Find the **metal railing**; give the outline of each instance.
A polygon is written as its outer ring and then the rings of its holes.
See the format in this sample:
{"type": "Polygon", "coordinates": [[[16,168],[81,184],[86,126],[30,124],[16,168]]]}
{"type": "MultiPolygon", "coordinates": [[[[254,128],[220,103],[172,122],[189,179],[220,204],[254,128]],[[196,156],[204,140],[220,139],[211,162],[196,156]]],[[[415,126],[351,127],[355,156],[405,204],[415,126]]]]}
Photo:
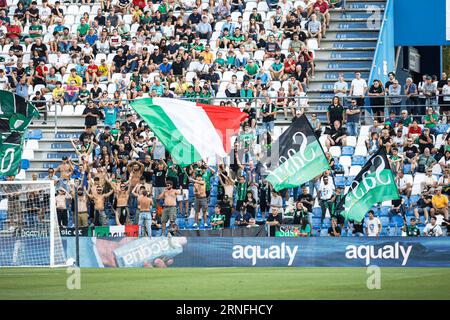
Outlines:
{"type": "MultiPolygon", "coordinates": [[[[397,117],[401,115],[401,111],[405,110],[418,121],[427,114],[427,108],[432,107],[434,113],[443,114],[441,107],[447,107],[450,111],[450,100],[439,103],[439,97],[445,97],[450,99],[450,95],[438,95],[431,97],[426,97],[418,95],[411,97],[403,95],[397,96],[381,96],[371,97],[365,96],[365,100],[372,102],[372,99],[383,100],[383,103],[375,105],[368,105],[360,106],[361,112],[359,117],[360,123],[371,124],[374,119],[382,117],[385,118],[389,117],[391,111],[395,112],[397,117]],[[398,99],[401,98],[401,103],[392,103],[392,99],[398,99]],[[381,115],[377,115],[376,112],[381,112],[381,115]]],[[[329,103],[319,103],[318,107],[312,106],[307,102],[312,98],[307,96],[297,97],[278,97],[270,95],[270,103],[273,103],[279,112],[298,110],[303,110],[308,115],[316,113],[322,124],[327,124],[327,121],[323,119],[323,115],[327,113],[327,108],[332,102],[334,96],[330,95],[329,103]],[[280,105],[282,100],[289,100],[281,105],[280,105]]],[[[260,118],[259,109],[266,101],[266,97],[198,97],[194,98],[180,97],[175,97],[178,99],[200,103],[204,103],[208,101],[212,104],[219,105],[223,102],[225,107],[239,107],[242,111],[245,103],[250,103],[250,108],[256,109],[256,119],[260,118]]],[[[58,119],[62,116],[58,111],[62,109],[59,103],[50,102],[46,100],[30,101],[31,102],[43,102],[47,104],[47,113],[53,113],[53,117],[55,126],[55,134],[58,129],[58,119]],[[50,111],[49,105],[54,105],[54,112],[50,111]]],[[[130,103],[136,99],[105,99],[108,103],[112,102],[115,104],[122,102],[122,113],[133,113],[130,103]]],[[[339,97],[341,104],[344,108],[348,106],[353,99],[360,100],[362,96],[348,96],[344,97],[339,97]]],[[[64,108],[75,108],[69,105],[65,105],[64,108]]],[[[276,117],[275,122],[281,123],[276,117]]],[[[85,106],[85,104],[76,104],[79,106],[85,106]]],[[[100,101],[95,99],[94,103],[100,101]]]]}

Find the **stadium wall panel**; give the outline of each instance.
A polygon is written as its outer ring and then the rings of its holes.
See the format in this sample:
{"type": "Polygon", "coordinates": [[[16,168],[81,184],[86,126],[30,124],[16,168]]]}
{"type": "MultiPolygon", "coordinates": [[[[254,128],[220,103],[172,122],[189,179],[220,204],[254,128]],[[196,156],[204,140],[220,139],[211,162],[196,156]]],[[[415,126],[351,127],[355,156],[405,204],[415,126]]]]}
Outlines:
{"type": "MultiPolygon", "coordinates": [[[[199,237],[187,238],[177,237],[174,241],[183,241],[183,246],[177,246],[177,250],[169,246],[167,238],[103,238],[81,237],[80,242],[80,267],[136,267],[151,266],[153,259],[159,257],[166,261],[172,259],[173,263],[171,267],[327,267],[364,267],[368,265],[376,265],[382,267],[450,267],[450,238],[423,238],[390,237],[374,239],[370,238],[269,238],[215,237],[207,238],[199,237]]],[[[75,257],[75,238],[64,238],[68,258],[75,257]]]]}

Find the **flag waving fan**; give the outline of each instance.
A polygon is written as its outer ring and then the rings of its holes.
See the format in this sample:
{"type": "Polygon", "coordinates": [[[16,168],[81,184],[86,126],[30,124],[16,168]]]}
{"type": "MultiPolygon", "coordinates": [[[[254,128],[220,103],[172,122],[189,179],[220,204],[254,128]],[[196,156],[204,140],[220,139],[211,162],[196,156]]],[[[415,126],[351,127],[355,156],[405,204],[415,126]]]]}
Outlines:
{"type": "Polygon", "coordinates": [[[246,119],[247,114],[242,112],[237,108],[226,108],[217,106],[203,105],[188,101],[166,98],[142,98],[131,103],[132,108],[142,117],[179,165],[184,167],[202,159],[211,158],[217,156],[226,156],[230,148],[230,138],[239,131],[240,123],[246,119]]]}
{"type": "Polygon", "coordinates": [[[21,162],[23,147],[24,133],[32,120],[35,117],[39,118],[39,114],[35,106],[27,101],[22,97],[8,91],[0,90],[0,176],[13,176],[17,174],[21,162]]]}
{"type": "Polygon", "coordinates": [[[399,194],[386,153],[385,148],[380,148],[367,162],[356,177],[346,195],[344,205],[345,209],[341,214],[348,220],[361,221],[367,212],[374,204],[385,201],[392,200],[396,200],[400,199],[399,194]]]}
{"type": "Polygon", "coordinates": [[[39,113],[33,104],[27,101],[22,97],[8,91],[0,90],[0,133],[19,132],[24,132],[34,117],[39,118],[39,113]]]}
{"type": "MultiPolygon", "coordinates": [[[[272,147],[270,157],[270,170],[265,169],[268,174],[267,179],[272,185],[276,191],[286,188],[296,187],[312,179],[325,171],[330,169],[328,161],[320,144],[306,116],[304,115],[294,121],[291,125],[279,138],[272,147]]],[[[263,163],[267,169],[267,160],[263,163]]]]}

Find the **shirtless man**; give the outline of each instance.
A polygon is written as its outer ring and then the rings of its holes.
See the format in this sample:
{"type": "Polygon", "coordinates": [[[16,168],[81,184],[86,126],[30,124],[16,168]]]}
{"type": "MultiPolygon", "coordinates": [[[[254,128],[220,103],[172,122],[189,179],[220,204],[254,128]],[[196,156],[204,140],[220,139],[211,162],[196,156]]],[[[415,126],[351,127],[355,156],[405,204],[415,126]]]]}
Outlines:
{"type": "Polygon", "coordinates": [[[168,180],[166,183],[166,187],[164,191],[158,196],[158,200],[164,198],[164,207],[162,215],[162,236],[165,236],[166,226],[168,220],[170,219],[172,225],[175,221],[177,214],[177,210],[176,203],[177,205],[176,197],[182,193],[182,190],[176,190],[172,189],[173,185],[172,181],[168,180]]]}
{"type": "Polygon", "coordinates": [[[88,208],[87,204],[88,198],[86,194],[86,190],[81,187],[78,187],[77,191],[78,197],[78,227],[87,227],[88,225],[88,208]]]}
{"type": "Polygon", "coordinates": [[[112,190],[107,193],[103,194],[103,187],[99,185],[98,185],[94,187],[90,187],[87,193],[87,196],[94,201],[94,222],[96,221],[96,217],[98,216],[100,221],[101,226],[107,226],[109,225],[108,220],[105,213],[105,199],[107,199],[112,193],[113,195],[114,190],[112,190]]]}
{"type": "Polygon", "coordinates": [[[64,188],[60,188],[56,197],[55,196],[56,204],[56,205],[58,224],[61,228],[62,227],[66,228],[68,224],[67,205],[67,200],[68,200],[72,199],[71,195],[64,188]]]}
{"type": "Polygon", "coordinates": [[[62,158],[62,163],[55,169],[55,173],[60,171],[59,187],[63,187],[67,191],[69,191],[68,182],[73,174],[74,168],[74,167],[71,160],[72,159],[65,156],[63,157],[62,158]]]}
{"type": "Polygon", "coordinates": [[[151,238],[151,234],[152,216],[151,209],[153,206],[153,200],[151,196],[146,189],[144,185],[139,188],[139,194],[132,192],[137,198],[139,213],[140,211],[139,218],[139,236],[142,237],[146,234],[151,238]]]}
{"type": "Polygon", "coordinates": [[[115,192],[115,196],[117,201],[116,220],[116,224],[119,225],[124,225],[130,222],[129,219],[128,203],[131,191],[130,186],[126,183],[122,182],[116,187],[115,192]]]}
{"type": "Polygon", "coordinates": [[[144,165],[141,163],[137,161],[131,161],[127,166],[127,167],[129,174],[129,178],[130,188],[133,189],[140,181],[140,179],[144,172],[144,165]]]}
{"type": "Polygon", "coordinates": [[[200,209],[202,209],[204,226],[207,227],[207,214],[208,204],[206,190],[206,185],[205,181],[203,181],[201,173],[198,173],[194,181],[194,189],[195,201],[194,203],[195,215],[193,228],[198,226],[198,217],[200,213],[200,209]]]}

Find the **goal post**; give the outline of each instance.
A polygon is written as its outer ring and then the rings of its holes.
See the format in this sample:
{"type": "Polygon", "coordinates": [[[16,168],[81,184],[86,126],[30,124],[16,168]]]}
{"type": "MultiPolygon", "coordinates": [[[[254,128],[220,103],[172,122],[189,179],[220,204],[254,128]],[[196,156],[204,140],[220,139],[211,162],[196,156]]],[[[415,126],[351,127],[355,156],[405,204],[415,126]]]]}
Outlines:
{"type": "MultiPolygon", "coordinates": [[[[41,180],[37,181],[0,181],[0,267],[57,267],[66,265],[66,256],[59,228],[56,206],[56,191],[53,181],[41,180]]],[[[70,203],[66,203],[68,208],[70,203]]]]}

